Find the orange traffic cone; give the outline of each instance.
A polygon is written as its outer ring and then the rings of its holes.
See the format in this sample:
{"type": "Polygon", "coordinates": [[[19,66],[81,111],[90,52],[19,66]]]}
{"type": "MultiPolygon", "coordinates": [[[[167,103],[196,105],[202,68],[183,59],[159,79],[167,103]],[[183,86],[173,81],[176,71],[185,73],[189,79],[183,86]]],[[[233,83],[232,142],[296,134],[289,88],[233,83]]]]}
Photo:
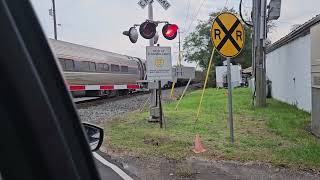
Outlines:
{"type": "Polygon", "coordinates": [[[195,146],[194,149],[192,151],[197,154],[200,153],[202,153],[206,151],[206,149],[204,149],[202,144],[201,141],[199,134],[197,134],[195,140],[195,144],[194,142],[195,146]]]}

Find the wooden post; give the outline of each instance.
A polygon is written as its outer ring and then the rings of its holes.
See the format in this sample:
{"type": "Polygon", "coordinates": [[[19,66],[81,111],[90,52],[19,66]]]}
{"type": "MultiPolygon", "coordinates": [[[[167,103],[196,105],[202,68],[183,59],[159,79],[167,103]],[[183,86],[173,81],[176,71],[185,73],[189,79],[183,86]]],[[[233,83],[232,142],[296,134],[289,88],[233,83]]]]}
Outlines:
{"type": "Polygon", "coordinates": [[[161,81],[158,81],[159,85],[158,86],[159,88],[158,92],[159,90],[158,95],[159,99],[158,99],[160,114],[160,128],[163,128],[163,120],[162,111],[163,113],[162,109],[161,94],[161,90],[162,92],[161,87],[161,81]]]}

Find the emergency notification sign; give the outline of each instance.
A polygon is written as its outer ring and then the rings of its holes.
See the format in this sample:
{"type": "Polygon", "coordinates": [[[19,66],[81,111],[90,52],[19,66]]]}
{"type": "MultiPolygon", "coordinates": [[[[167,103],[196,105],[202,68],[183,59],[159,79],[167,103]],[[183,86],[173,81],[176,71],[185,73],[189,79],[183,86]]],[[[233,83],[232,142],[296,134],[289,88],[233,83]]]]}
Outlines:
{"type": "Polygon", "coordinates": [[[149,81],[162,80],[166,80],[171,81],[172,79],[172,64],[171,53],[171,49],[172,48],[168,47],[149,46],[146,50],[147,54],[146,55],[147,61],[146,59],[147,71],[147,80],[149,81]]]}
{"type": "Polygon", "coordinates": [[[212,25],[211,34],[212,41],[217,51],[223,56],[232,58],[238,56],[242,50],[244,46],[245,40],[245,31],[243,26],[240,21],[234,14],[226,12],[224,12],[217,16],[215,20],[212,25]]]}

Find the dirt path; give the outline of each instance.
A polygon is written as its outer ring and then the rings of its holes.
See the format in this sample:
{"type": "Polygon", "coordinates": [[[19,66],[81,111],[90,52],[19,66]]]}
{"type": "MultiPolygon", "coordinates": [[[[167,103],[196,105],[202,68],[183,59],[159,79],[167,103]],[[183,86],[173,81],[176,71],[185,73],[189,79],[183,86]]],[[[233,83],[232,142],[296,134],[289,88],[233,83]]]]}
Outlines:
{"type": "Polygon", "coordinates": [[[134,157],[129,155],[121,156],[113,152],[108,152],[103,148],[102,151],[106,152],[114,159],[121,163],[125,169],[138,177],[142,180],[174,180],[178,179],[185,180],[214,180],[212,179],[227,180],[233,179],[242,180],[313,180],[320,180],[320,174],[312,171],[301,171],[289,169],[281,167],[273,167],[269,165],[256,163],[242,163],[227,161],[210,161],[198,159],[194,157],[180,161],[170,160],[162,158],[149,158],[147,159],[139,157],[134,157]]]}
{"type": "MultiPolygon", "coordinates": [[[[124,168],[142,180],[172,180],[176,179],[189,180],[209,180],[218,179],[227,180],[231,179],[256,180],[299,180],[320,180],[320,173],[309,170],[303,171],[290,169],[283,167],[274,167],[270,165],[257,163],[244,163],[225,161],[211,161],[199,159],[193,157],[179,161],[153,157],[148,159],[136,156],[134,152],[130,153],[120,154],[117,152],[108,151],[104,146],[100,150],[111,156],[111,158],[123,165],[124,168]]],[[[118,114],[122,114],[137,109],[150,95],[138,96],[138,100],[132,101],[125,100],[117,102],[108,103],[79,111],[90,111],[90,113],[97,111],[103,111],[103,115],[96,116],[104,118],[110,116],[112,117],[118,114]],[[124,105],[132,107],[124,112],[119,112],[119,109],[123,108],[124,105]],[[106,114],[106,110],[110,110],[114,114],[106,114]]],[[[169,90],[166,90],[164,94],[164,99],[168,99],[169,94],[169,90]]],[[[92,114],[88,114],[88,117],[93,118],[92,114]]],[[[180,88],[178,92],[182,93],[182,88],[180,88]]]]}

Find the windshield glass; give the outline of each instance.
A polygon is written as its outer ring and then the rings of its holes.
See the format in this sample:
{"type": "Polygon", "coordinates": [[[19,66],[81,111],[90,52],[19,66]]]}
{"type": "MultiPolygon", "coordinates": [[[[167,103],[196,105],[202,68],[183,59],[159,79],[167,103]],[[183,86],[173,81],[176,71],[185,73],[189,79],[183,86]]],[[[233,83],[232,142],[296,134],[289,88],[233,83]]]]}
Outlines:
{"type": "Polygon", "coordinates": [[[88,140],[100,149],[93,153],[101,176],[113,174],[122,178],[161,179],[232,179],[236,177],[243,179],[262,179],[275,178],[294,179],[298,177],[302,179],[318,178],[317,174],[320,170],[320,56],[320,0],[303,1],[299,0],[143,0],[78,0],[31,0],[55,57],[68,90],[72,96],[77,111],[82,122],[87,122],[103,127],[104,131],[101,135],[99,129],[90,134],[88,140]],[[119,170],[110,170],[110,166],[119,168],[119,170]],[[98,141],[101,137],[105,137],[102,143],[98,141]]]}

